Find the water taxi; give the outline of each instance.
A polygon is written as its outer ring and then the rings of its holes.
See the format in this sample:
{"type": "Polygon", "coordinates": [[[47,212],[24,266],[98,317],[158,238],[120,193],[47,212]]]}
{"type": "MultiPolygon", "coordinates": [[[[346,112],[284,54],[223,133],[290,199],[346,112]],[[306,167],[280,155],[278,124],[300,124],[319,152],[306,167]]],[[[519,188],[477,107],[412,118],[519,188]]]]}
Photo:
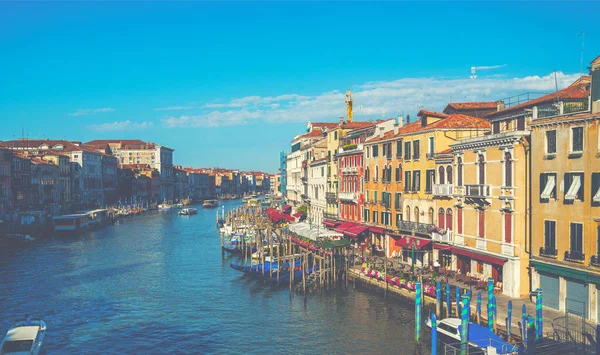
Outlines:
{"type": "MultiPolygon", "coordinates": [[[[494,348],[496,354],[517,354],[518,350],[517,347],[507,342],[491,331],[477,323],[469,322],[468,329],[467,343],[471,354],[480,351],[486,351],[490,347],[494,348]]],[[[460,349],[460,346],[462,337],[461,332],[462,330],[461,319],[457,318],[447,318],[438,321],[437,328],[438,337],[443,342],[455,348],[460,349]]],[[[431,328],[431,320],[427,319],[426,325],[431,328]]]]}
{"type": "Polygon", "coordinates": [[[0,345],[0,354],[5,355],[13,354],[16,355],[35,355],[39,354],[46,329],[46,323],[42,320],[31,320],[28,322],[24,321],[20,321],[10,328],[0,345]]]}
{"type": "Polygon", "coordinates": [[[172,206],[167,204],[159,204],[158,206],[158,210],[161,211],[167,211],[172,209],[172,206]]]}
{"type": "Polygon", "coordinates": [[[193,215],[197,214],[197,209],[195,208],[183,208],[178,212],[180,216],[181,215],[193,215]]]}
{"type": "Polygon", "coordinates": [[[206,208],[214,208],[218,206],[219,205],[219,201],[215,199],[216,200],[205,200],[203,204],[203,207],[206,208]]]}

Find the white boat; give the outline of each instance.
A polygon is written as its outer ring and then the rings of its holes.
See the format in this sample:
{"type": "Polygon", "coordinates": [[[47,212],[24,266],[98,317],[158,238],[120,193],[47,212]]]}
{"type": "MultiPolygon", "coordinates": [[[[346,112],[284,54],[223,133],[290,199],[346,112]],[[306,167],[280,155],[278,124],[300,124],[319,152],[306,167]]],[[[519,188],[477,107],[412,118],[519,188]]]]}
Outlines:
{"type": "Polygon", "coordinates": [[[159,212],[160,211],[164,211],[171,210],[172,208],[172,206],[167,204],[162,204],[158,205],[159,212]]]}
{"type": "MultiPolygon", "coordinates": [[[[468,337],[468,345],[470,349],[486,350],[490,347],[495,348],[496,354],[516,354],[518,351],[517,347],[507,342],[491,331],[477,323],[469,322],[468,337]]],[[[452,346],[460,349],[461,339],[461,332],[462,324],[461,319],[457,318],[447,318],[438,321],[437,326],[438,338],[443,342],[452,346]]],[[[427,318],[426,325],[431,328],[431,320],[427,318]]]]}
{"type": "Polygon", "coordinates": [[[204,208],[214,208],[218,206],[219,205],[219,201],[217,200],[205,200],[203,204],[204,208]]]}
{"type": "Polygon", "coordinates": [[[10,328],[3,340],[0,346],[0,354],[5,355],[13,354],[14,355],[37,355],[40,351],[45,333],[46,329],[46,323],[42,320],[32,320],[27,325],[25,321],[20,321],[10,328]]]}
{"type": "Polygon", "coordinates": [[[179,215],[193,215],[197,214],[197,209],[195,208],[184,208],[179,211],[179,215]]]}

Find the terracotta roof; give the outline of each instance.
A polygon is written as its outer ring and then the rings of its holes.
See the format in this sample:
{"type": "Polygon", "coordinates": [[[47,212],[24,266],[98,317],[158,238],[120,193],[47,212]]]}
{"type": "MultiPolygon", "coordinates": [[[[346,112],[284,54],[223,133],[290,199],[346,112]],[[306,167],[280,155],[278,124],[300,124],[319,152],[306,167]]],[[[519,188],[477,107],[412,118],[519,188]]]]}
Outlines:
{"type": "Polygon", "coordinates": [[[323,135],[323,132],[320,130],[313,130],[309,132],[299,137],[299,138],[303,138],[318,137],[323,135]]]}
{"type": "Polygon", "coordinates": [[[453,152],[453,148],[448,148],[442,151],[437,153],[438,154],[449,154],[453,152]]]}
{"type": "Polygon", "coordinates": [[[589,86],[589,81],[578,79],[578,80],[566,88],[550,94],[531,100],[521,104],[510,107],[506,109],[488,114],[487,117],[491,118],[496,117],[500,117],[508,113],[514,112],[538,105],[538,104],[555,101],[557,99],[583,99],[589,97],[590,93],[589,86]]]}
{"type": "Polygon", "coordinates": [[[449,116],[447,114],[429,110],[423,109],[421,109],[417,114],[418,117],[428,116],[432,117],[445,118],[449,116]]]}
{"type": "MultiPolygon", "coordinates": [[[[494,102],[458,102],[456,103],[448,103],[447,108],[449,107],[458,110],[463,110],[484,109],[496,109],[498,105],[494,102]]],[[[446,111],[446,109],[443,110],[446,111]]]]}
{"type": "Polygon", "coordinates": [[[424,129],[467,129],[472,128],[476,129],[481,128],[481,129],[490,128],[491,126],[489,121],[485,119],[480,118],[461,114],[452,114],[446,118],[426,126],[424,129]]]}
{"type": "Polygon", "coordinates": [[[311,126],[314,128],[334,128],[338,126],[339,124],[339,122],[311,122],[311,126]]]}
{"type": "Polygon", "coordinates": [[[343,129],[356,129],[369,127],[374,125],[374,123],[370,122],[352,121],[354,122],[350,122],[342,124],[341,127],[343,129]]]}
{"type": "Polygon", "coordinates": [[[49,162],[38,157],[30,157],[31,162],[36,165],[56,165],[51,162],[49,162]]]}

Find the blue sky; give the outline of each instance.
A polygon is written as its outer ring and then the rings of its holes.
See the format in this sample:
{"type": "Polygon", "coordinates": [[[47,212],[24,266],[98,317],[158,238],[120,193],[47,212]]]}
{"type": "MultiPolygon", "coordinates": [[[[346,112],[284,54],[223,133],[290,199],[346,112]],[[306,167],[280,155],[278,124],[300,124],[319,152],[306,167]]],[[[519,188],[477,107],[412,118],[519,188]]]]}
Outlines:
{"type": "Polygon", "coordinates": [[[590,61],[600,54],[600,21],[594,18],[600,9],[596,2],[528,2],[403,3],[231,2],[60,2],[1,2],[0,9],[0,140],[8,140],[21,136],[22,125],[28,138],[63,138],[83,141],[106,138],[138,138],[174,147],[176,164],[201,167],[211,166],[276,171],[280,149],[289,149],[290,140],[304,129],[307,121],[336,121],[345,111],[343,94],[348,87],[354,91],[355,119],[373,119],[417,112],[419,107],[441,110],[448,101],[495,100],[526,91],[548,92],[554,88],[554,69],[561,88],[578,76],[580,70],[581,30],[585,30],[584,73],[590,61]],[[495,69],[479,70],[475,81],[469,79],[470,66],[501,66],[495,69]]]}

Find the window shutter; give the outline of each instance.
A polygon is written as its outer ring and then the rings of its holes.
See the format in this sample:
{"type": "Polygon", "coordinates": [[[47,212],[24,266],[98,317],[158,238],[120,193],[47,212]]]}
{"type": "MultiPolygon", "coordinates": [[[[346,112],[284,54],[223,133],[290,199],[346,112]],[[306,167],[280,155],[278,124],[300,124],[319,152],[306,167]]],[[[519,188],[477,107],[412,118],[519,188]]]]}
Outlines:
{"type": "Polygon", "coordinates": [[[445,214],[443,209],[440,209],[438,213],[438,226],[441,230],[442,229],[445,227],[445,214]]]}
{"type": "Polygon", "coordinates": [[[564,197],[565,197],[571,185],[572,180],[572,176],[571,173],[565,173],[564,178],[564,184],[563,189],[564,197]]]}
{"type": "Polygon", "coordinates": [[[585,192],[584,183],[584,174],[579,174],[580,176],[581,183],[579,191],[580,191],[579,195],[582,202],[584,201],[585,192]]]}
{"type": "Polygon", "coordinates": [[[447,230],[452,230],[453,228],[453,222],[452,217],[453,215],[449,213],[446,213],[446,226],[445,226],[447,230]]]}
{"type": "Polygon", "coordinates": [[[457,232],[460,234],[462,234],[462,208],[457,208],[457,232]]]}
{"type": "Polygon", "coordinates": [[[543,173],[541,173],[540,176],[540,189],[539,194],[540,198],[540,202],[545,202],[543,198],[541,196],[545,188],[547,180],[547,175],[543,173]]]}
{"type": "Polygon", "coordinates": [[[512,229],[512,214],[507,212],[506,214],[505,212],[505,242],[507,243],[511,243],[512,229]]]}

